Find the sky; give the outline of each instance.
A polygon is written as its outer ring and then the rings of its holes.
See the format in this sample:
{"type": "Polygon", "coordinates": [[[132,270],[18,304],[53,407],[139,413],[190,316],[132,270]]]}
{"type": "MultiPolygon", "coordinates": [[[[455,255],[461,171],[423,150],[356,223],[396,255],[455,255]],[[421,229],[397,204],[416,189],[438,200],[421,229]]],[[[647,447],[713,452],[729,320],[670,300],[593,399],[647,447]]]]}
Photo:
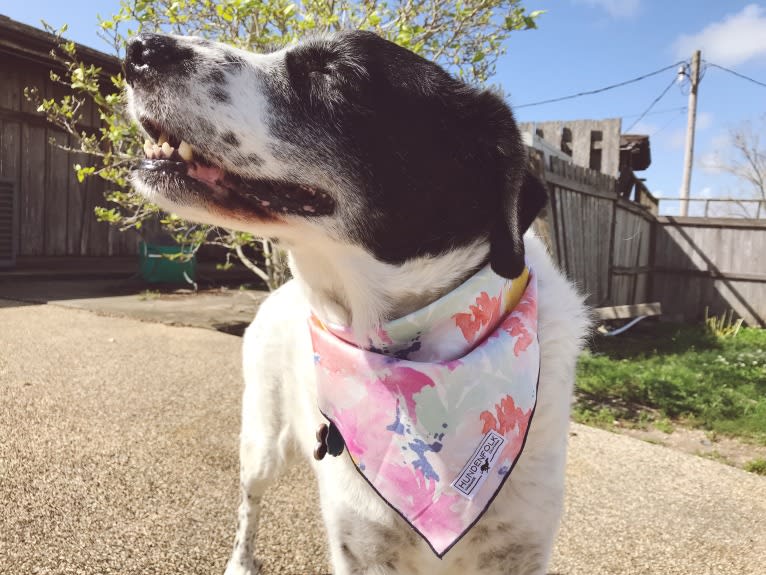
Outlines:
{"type": "MultiPolygon", "coordinates": [[[[766,130],[766,88],[743,80],[708,64],[718,64],[766,84],[766,0],[523,0],[528,10],[545,10],[535,30],[513,33],[507,42],[507,52],[498,62],[496,75],[490,82],[501,85],[512,107],[600,88],[641,76],[689,59],[696,48],[702,50],[703,76],[699,88],[697,126],[691,196],[700,198],[741,196],[745,193],[737,180],[713,168],[716,158],[727,157],[729,132],[745,122],[759,122],[766,130]]],[[[682,178],[689,85],[676,84],[630,131],[651,136],[652,166],[638,174],[656,197],[678,197],[682,178]]],[[[623,132],[632,125],[678,74],[675,67],[645,80],[598,94],[546,105],[518,108],[515,112],[518,122],[530,121],[623,118],[623,132]]],[[[107,52],[110,48],[97,36],[97,13],[107,17],[118,9],[118,0],[83,1],[79,0],[0,0],[0,14],[38,27],[42,18],[54,26],[69,24],[68,38],[107,52]]],[[[678,214],[678,202],[665,201],[660,203],[661,213],[678,214]]]]}

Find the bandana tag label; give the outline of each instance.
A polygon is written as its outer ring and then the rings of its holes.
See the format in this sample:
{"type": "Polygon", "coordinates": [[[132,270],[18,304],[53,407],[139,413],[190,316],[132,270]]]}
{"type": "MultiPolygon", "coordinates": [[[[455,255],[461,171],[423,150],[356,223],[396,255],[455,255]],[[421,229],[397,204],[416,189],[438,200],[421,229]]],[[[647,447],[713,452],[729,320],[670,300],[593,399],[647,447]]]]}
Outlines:
{"type": "Polygon", "coordinates": [[[491,429],[484,437],[479,446],[451,485],[463,496],[471,500],[479,490],[497,461],[501,449],[505,442],[505,438],[491,429]]]}

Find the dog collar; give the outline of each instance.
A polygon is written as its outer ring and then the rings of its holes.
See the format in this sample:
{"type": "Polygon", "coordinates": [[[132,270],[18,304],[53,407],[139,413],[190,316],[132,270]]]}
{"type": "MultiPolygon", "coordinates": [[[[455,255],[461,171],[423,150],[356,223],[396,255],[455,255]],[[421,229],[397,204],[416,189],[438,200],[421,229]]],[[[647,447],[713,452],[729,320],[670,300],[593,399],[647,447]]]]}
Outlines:
{"type": "Polygon", "coordinates": [[[421,535],[440,558],[479,520],[511,473],[523,449],[536,402],[540,357],[537,335],[537,289],[534,271],[525,270],[516,280],[501,278],[487,266],[453,291],[424,308],[383,326],[370,336],[366,350],[353,344],[348,329],[325,324],[313,315],[309,321],[317,373],[318,406],[331,425],[316,438],[340,442],[338,455],[344,443],[356,468],[375,491],[421,535]]]}

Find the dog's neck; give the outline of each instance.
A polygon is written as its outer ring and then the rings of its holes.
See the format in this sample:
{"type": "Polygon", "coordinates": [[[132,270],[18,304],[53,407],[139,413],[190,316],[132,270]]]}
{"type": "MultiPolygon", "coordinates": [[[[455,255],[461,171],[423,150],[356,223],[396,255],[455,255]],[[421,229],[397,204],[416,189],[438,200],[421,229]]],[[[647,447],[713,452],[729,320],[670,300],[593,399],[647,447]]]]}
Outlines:
{"type": "Polygon", "coordinates": [[[381,323],[404,316],[430,303],[456,287],[479,269],[488,259],[489,247],[487,242],[481,241],[466,247],[456,248],[440,256],[419,257],[398,265],[381,262],[360,247],[332,242],[316,244],[302,243],[290,246],[290,265],[293,275],[304,291],[313,311],[322,321],[350,326],[359,343],[365,343],[365,337],[381,323]]]}

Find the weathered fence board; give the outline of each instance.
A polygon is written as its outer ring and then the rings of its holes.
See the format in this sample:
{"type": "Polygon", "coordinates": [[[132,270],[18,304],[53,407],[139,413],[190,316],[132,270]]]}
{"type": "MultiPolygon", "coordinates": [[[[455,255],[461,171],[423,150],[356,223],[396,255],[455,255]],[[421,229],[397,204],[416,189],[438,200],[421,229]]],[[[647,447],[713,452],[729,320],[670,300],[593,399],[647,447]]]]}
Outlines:
{"type": "Polygon", "coordinates": [[[69,165],[69,154],[59,146],[66,146],[68,140],[67,135],[57,130],[48,129],[49,150],[46,168],[44,219],[45,233],[45,239],[44,250],[47,255],[62,255],[66,254],[68,212],[67,207],[69,173],[71,169],[69,165]]]}
{"type": "Polygon", "coordinates": [[[22,128],[21,157],[21,174],[19,190],[20,208],[20,226],[19,255],[44,255],[44,198],[46,179],[46,173],[45,169],[48,145],[46,139],[46,128],[24,124],[22,128]]]}
{"type": "Polygon", "coordinates": [[[701,319],[707,306],[709,313],[719,315],[731,309],[749,324],[766,326],[766,222],[740,220],[733,227],[723,227],[719,220],[709,222],[702,218],[659,218],[657,228],[653,281],[654,293],[662,303],[665,313],[686,319],[701,319]]]}

